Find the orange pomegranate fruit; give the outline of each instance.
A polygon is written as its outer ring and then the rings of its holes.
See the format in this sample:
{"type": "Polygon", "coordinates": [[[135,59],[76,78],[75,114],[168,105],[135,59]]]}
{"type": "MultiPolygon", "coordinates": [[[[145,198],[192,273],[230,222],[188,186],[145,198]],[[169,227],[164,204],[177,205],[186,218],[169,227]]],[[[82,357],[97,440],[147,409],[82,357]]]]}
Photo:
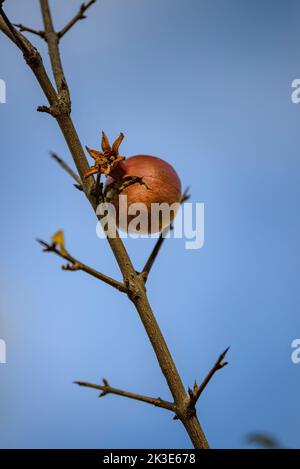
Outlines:
{"type": "Polygon", "coordinates": [[[170,212],[170,218],[163,219],[162,213],[158,211],[159,220],[153,220],[153,215],[155,218],[155,211],[151,218],[152,204],[166,204],[170,207],[174,204],[179,203],[181,198],[181,182],[176,172],[170,164],[158,157],[147,155],[135,155],[119,162],[113,173],[108,176],[106,181],[105,192],[116,209],[118,225],[123,231],[131,231],[130,226],[133,219],[137,216],[137,212],[144,218],[144,225],[138,226],[138,231],[143,232],[154,233],[160,231],[168,225],[173,219],[176,213],[176,209],[170,212]],[[120,205],[124,204],[123,211],[127,210],[127,220],[121,224],[119,219],[120,209],[120,205]],[[143,204],[146,211],[144,214],[140,214],[138,210],[131,210],[136,206],[133,204],[143,204]],[[118,197],[125,194],[126,198],[118,197]],[[147,226],[146,231],[142,226],[147,226]]]}
{"type": "Polygon", "coordinates": [[[112,203],[116,212],[116,222],[119,228],[125,231],[140,233],[154,233],[160,231],[170,224],[175,217],[181,198],[181,182],[174,168],[167,162],[155,156],[145,155],[137,155],[126,158],[119,154],[119,147],[124,137],[122,132],[111,146],[105,133],[102,132],[101,151],[96,150],[86,147],[89,154],[94,159],[94,163],[85,174],[86,179],[97,173],[98,179],[102,173],[107,177],[104,193],[106,202],[112,203]]]}

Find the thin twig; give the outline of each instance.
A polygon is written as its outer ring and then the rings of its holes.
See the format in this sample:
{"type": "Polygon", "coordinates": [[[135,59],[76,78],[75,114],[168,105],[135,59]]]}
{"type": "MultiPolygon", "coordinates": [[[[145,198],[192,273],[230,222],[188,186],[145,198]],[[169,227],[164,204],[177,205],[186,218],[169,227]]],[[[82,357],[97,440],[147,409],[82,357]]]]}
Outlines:
{"type": "Polygon", "coordinates": [[[83,271],[96,278],[108,284],[113,287],[122,292],[127,293],[127,289],[124,284],[110,277],[105,275],[85,264],[80,261],[71,255],[64,249],[59,249],[55,243],[51,244],[37,238],[37,242],[43,246],[43,252],[52,252],[69,262],[69,264],[63,265],[62,268],[64,270],[75,271],[79,270],[83,271]]]}
{"type": "Polygon", "coordinates": [[[19,31],[24,32],[29,32],[35,35],[37,35],[44,39],[45,39],[45,32],[40,30],[36,30],[28,27],[21,24],[14,24],[15,27],[19,28],[19,31]]]}
{"type": "Polygon", "coordinates": [[[142,395],[111,387],[108,383],[107,380],[103,379],[103,385],[99,385],[81,381],[76,381],[73,383],[78,385],[103,391],[99,395],[100,398],[108,394],[113,394],[144,402],[170,411],[175,412],[176,408],[175,404],[168,401],[163,400],[160,398],[155,398],[142,395]]]}
{"type": "Polygon", "coordinates": [[[143,277],[145,284],[147,280],[151,269],[156,259],[164,241],[165,240],[167,235],[172,228],[171,225],[167,227],[161,232],[159,237],[154,246],[147,261],[144,266],[141,272],[141,276],[143,277]]]}
{"type": "Polygon", "coordinates": [[[58,37],[59,39],[65,35],[78,21],[87,18],[84,14],[86,10],[96,2],[96,0],[90,0],[87,4],[83,3],[80,7],[79,11],[78,12],[72,19],[62,30],[58,32],[58,37]]]}
{"type": "Polygon", "coordinates": [[[43,18],[44,27],[45,31],[45,38],[47,42],[48,46],[49,52],[53,73],[57,88],[59,100],[59,110],[63,113],[69,115],[71,111],[71,102],[69,90],[67,82],[64,73],[61,61],[58,44],[58,36],[54,28],[52,17],[49,5],[48,0],[40,0],[40,5],[43,18]]]}
{"type": "Polygon", "coordinates": [[[195,381],[195,383],[193,389],[189,388],[188,391],[190,396],[191,402],[191,406],[195,407],[195,405],[197,402],[200,396],[214,375],[217,371],[228,365],[228,361],[223,361],[226,355],[230,348],[231,347],[227,347],[224,351],[225,352],[221,353],[214,365],[209,372],[206,377],[203,381],[199,387],[195,381]]]}
{"type": "Polygon", "coordinates": [[[52,152],[50,153],[53,159],[70,175],[76,182],[78,186],[82,186],[82,182],[80,178],[66,162],[56,154],[52,152]]]}
{"type": "MultiPolygon", "coordinates": [[[[140,275],[141,275],[144,280],[145,284],[147,280],[151,269],[155,261],[166,238],[168,234],[173,228],[173,224],[171,223],[170,225],[163,229],[151,252],[149,257],[142,270],[140,275]]],[[[187,188],[182,195],[180,202],[182,204],[190,198],[189,189],[190,188],[187,188]]]]}

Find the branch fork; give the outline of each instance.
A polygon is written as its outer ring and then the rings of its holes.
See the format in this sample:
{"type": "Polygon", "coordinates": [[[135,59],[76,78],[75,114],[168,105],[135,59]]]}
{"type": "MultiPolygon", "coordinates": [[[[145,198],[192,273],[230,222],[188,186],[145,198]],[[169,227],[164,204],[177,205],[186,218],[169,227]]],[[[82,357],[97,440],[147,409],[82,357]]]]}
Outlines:
{"type": "Polygon", "coordinates": [[[67,271],[78,271],[80,270],[106,283],[115,288],[120,292],[127,293],[127,287],[123,283],[116,280],[96,270],[80,261],[71,255],[65,248],[63,237],[63,233],[59,230],[52,238],[52,243],[48,243],[37,238],[37,242],[43,246],[43,252],[49,252],[54,253],[60,257],[68,261],[68,263],[62,265],[62,270],[67,271]]]}
{"type": "Polygon", "coordinates": [[[85,12],[97,1],[95,0],[91,0],[86,3],[82,3],[78,12],[71,20],[62,30],[57,33],[59,39],[61,39],[77,22],[86,18],[85,12]]]}
{"type": "Polygon", "coordinates": [[[231,347],[227,347],[224,351],[224,352],[220,354],[217,360],[211,369],[206,377],[203,381],[199,387],[195,380],[195,382],[193,388],[188,388],[188,392],[190,399],[189,404],[189,408],[195,411],[195,407],[198,400],[206,387],[216,372],[218,371],[227,365],[228,365],[228,361],[223,361],[226,355],[230,348],[231,347]]]}
{"type": "Polygon", "coordinates": [[[174,402],[165,401],[159,397],[155,398],[133,393],[119,389],[111,387],[106,379],[103,378],[103,384],[101,385],[83,381],[76,381],[73,383],[81,386],[99,390],[101,391],[98,397],[103,397],[109,394],[114,394],[148,403],[161,408],[167,409],[175,414],[173,418],[174,420],[178,420],[182,418],[182,413],[194,418],[196,415],[196,404],[204,390],[216,372],[225,367],[228,363],[227,361],[223,361],[230,347],[227,347],[220,355],[217,360],[199,387],[195,381],[193,388],[194,389],[188,388],[188,396],[182,410],[179,409],[174,402]]]}
{"type": "MultiPolygon", "coordinates": [[[[59,41],[77,22],[81,20],[86,18],[85,12],[97,1],[95,0],[91,0],[86,3],[82,3],[77,14],[70,21],[67,25],[58,32],[54,32],[57,41],[59,41]]],[[[37,30],[26,26],[22,24],[14,24],[14,26],[18,28],[20,32],[28,32],[34,35],[38,36],[47,42],[48,40],[46,36],[46,32],[43,30],[37,30]]],[[[0,5],[1,7],[5,0],[0,1],[0,5]]]]}

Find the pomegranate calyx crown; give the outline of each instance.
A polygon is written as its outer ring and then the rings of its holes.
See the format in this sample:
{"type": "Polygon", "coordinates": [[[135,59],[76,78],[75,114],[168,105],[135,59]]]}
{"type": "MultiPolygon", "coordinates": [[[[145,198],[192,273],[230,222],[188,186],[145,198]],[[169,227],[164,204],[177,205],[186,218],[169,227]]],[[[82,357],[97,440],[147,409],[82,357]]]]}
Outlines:
{"type": "Polygon", "coordinates": [[[124,138],[124,134],[122,132],[111,146],[107,137],[103,130],[102,135],[101,147],[102,151],[93,150],[87,146],[86,147],[89,154],[95,161],[94,165],[86,172],[85,177],[86,179],[94,174],[103,174],[107,176],[115,170],[119,163],[125,159],[125,157],[119,154],[119,148],[124,138]]]}

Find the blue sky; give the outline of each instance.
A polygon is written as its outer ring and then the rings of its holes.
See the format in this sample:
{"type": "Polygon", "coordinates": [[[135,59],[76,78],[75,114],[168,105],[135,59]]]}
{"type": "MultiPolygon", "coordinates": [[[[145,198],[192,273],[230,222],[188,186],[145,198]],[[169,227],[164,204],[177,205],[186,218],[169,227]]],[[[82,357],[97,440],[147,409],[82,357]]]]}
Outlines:
{"type": "MultiPolygon", "coordinates": [[[[300,366],[291,363],[291,340],[300,337],[299,294],[299,127],[300,105],[291,104],[291,81],[300,77],[299,42],[300,4],[295,0],[187,0],[100,0],[89,10],[88,19],[77,24],[60,45],[72,95],[73,117],[83,143],[97,149],[102,129],[113,139],[122,130],[126,136],[121,148],[124,155],[143,153],[163,157],[176,168],[184,186],[191,185],[192,202],[205,202],[205,246],[196,252],[184,249],[184,240],[167,240],[149,280],[149,298],[186,386],[204,377],[220,352],[230,344],[229,366],[216,375],[198,403],[198,414],[212,447],[245,447],[247,433],[260,430],[276,435],[285,446],[299,447],[299,386],[300,366]]],[[[35,108],[46,101],[19,51],[2,35],[0,41],[0,78],[7,82],[7,104],[0,104],[1,136],[1,164],[0,207],[2,215],[1,252],[0,336],[7,344],[7,365],[0,365],[0,445],[7,448],[54,447],[86,448],[191,447],[180,422],[174,422],[166,411],[110,395],[98,401],[95,391],[79,388],[71,383],[76,378],[96,382],[105,376],[113,386],[169,399],[168,390],[138,316],[126,297],[84,274],[60,271],[60,259],[42,253],[34,238],[48,239],[59,227],[64,229],[69,252],[109,275],[120,276],[106,241],[96,238],[96,221],[87,202],[49,157],[51,150],[72,161],[55,121],[35,108]]],[[[13,21],[41,29],[40,9],[37,0],[8,1],[5,9],[13,21]]],[[[81,2],[52,0],[54,20],[59,30],[74,13],[81,2]]],[[[127,240],[126,245],[138,270],[142,266],[154,240],[127,240]]],[[[46,47],[38,38],[30,37],[42,52],[49,69],[46,47]]]]}

